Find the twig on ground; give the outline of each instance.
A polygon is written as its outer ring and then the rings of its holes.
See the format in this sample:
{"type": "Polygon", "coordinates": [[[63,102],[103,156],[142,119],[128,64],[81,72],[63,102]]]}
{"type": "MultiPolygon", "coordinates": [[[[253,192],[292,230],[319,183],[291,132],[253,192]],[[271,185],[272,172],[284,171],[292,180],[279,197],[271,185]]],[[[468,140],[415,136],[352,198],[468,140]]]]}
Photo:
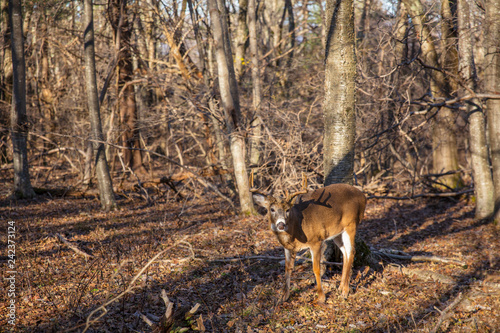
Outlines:
{"type": "Polygon", "coordinates": [[[431,332],[432,333],[436,333],[441,325],[442,325],[443,321],[449,317],[450,315],[449,313],[461,302],[463,298],[463,294],[459,293],[453,302],[442,311],[440,311],[441,315],[438,321],[438,322],[434,328],[431,332]]]}
{"type": "Polygon", "coordinates": [[[55,236],[63,243],[76,253],[85,257],[86,258],[95,258],[94,256],[85,252],[81,250],[75,245],[73,244],[69,241],[63,236],[61,234],[57,233],[55,236]]]}

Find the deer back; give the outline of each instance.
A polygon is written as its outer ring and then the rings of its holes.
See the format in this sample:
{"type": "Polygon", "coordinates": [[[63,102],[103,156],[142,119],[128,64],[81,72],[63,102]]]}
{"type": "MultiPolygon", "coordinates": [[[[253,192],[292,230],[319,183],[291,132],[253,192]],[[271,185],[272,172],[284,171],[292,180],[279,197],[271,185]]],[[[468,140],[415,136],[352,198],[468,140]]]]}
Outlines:
{"type": "Polygon", "coordinates": [[[290,234],[294,235],[296,239],[302,243],[307,243],[324,240],[339,234],[344,230],[351,228],[355,229],[363,217],[366,204],[366,199],[362,192],[354,187],[344,184],[333,184],[302,195],[298,198],[295,204],[291,209],[289,218],[290,226],[290,234]]]}

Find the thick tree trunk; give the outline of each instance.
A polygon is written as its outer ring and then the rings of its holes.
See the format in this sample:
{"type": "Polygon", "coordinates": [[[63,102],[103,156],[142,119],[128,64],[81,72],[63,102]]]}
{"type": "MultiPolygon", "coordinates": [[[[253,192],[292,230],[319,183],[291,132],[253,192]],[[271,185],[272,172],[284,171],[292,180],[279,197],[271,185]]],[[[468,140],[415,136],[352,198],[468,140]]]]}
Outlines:
{"type": "Polygon", "coordinates": [[[230,145],[236,182],[238,189],[241,210],[243,214],[254,214],[255,212],[249,190],[249,184],[245,161],[245,143],[241,127],[241,118],[238,93],[232,61],[232,57],[228,57],[231,53],[231,47],[229,41],[229,33],[227,29],[227,24],[224,24],[225,12],[225,7],[217,5],[217,0],[209,0],[208,3],[211,21],[211,25],[214,37],[219,80],[219,84],[222,104],[224,110],[230,145]]]}
{"type": "Polygon", "coordinates": [[[261,88],[259,62],[259,51],[257,38],[256,7],[256,0],[249,0],[248,5],[248,21],[251,58],[251,70],[253,95],[253,108],[254,114],[252,118],[250,144],[250,164],[255,166],[258,165],[260,157],[260,146],[262,131],[262,126],[260,120],[259,113],[261,102],[261,88]]]}
{"type": "MultiPolygon", "coordinates": [[[[500,94],[500,4],[500,0],[490,0],[485,2],[486,6],[486,25],[485,34],[486,44],[485,69],[484,73],[485,91],[488,94],[500,94]]],[[[500,99],[489,99],[487,102],[487,110],[490,154],[493,173],[495,208],[494,218],[500,226],[500,99]]]]}
{"type": "MultiPolygon", "coordinates": [[[[450,109],[442,107],[435,116],[432,132],[433,160],[433,173],[439,174],[458,171],[458,157],[455,128],[454,117],[450,109]]],[[[414,29],[421,46],[422,60],[425,65],[435,68],[441,68],[439,63],[434,41],[426,22],[424,9],[420,0],[402,0],[410,14],[414,29]]],[[[451,90],[449,83],[441,70],[429,69],[431,78],[430,88],[432,95],[436,98],[445,98],[450,96],[451,90]]],[[[444,187],[451,188],[455,188],[461,185],[461,181],[459,173],[453,173],[439,178],[438,180],[444,187]]]]}
{"type": "Polygon", "coordinates": [[[118,80],[119,108],[121,128],[121,144],[127,148],[123,149],[123,159],[126,166],[139,173],[145,173],[145,169],[143,165],[141,146],[139,136],[137,107],[136,103],[134,87],[131,82],[133,79],[133,69],[132,58],[130,49],[132,28],[132,22],[128,12],[127,4],[127,0],[110,0],[110,21],[114,31],[115,42],[118,64],[118,80]]]}
{"type": "MultiPolygon", "coordinates": [[[[481,106],[481,102],[477,99],[473,99],[466,106],[469,117],[469,136],[472,171],[474,182],[474,187],[476,198],[476,210],[475,215],[476,219],[482,219],[490,217],[493,213],[494,207],[493,184],[488,155],[488,149],[486,137],[485,117],[481,106]]],[[[468,0],[458,0],[458,18],[459,72],[466,89],[470,91],[476,91],[477,87],[477,79],[475,69],[472,38],[470,9],[468,0]]]]}
{"type": "Polygon", "coordinates": [[[26,112],[26,91],[25,68],[24,45],[24,40],[22,20],[22,13],[21,0],[9,0],[9,17],[11,33],[11,42],[13,73],[13,100],[11,112],[11,136],[13,148],[14,182],[13,196],[17,198],[31,198],[35,196],[30,180],[29,168],[27,154],[27,150],[28,120],[26,112]]]}
{"type": "Polygon", "coordinates": [[[91,127],[91,136],[93,140],[92,144],[94,152],[96,169],[101,205],[103,209],[107,211],[116,208],[116,203],[113,190],[112,181],[110,176],[103,143],[104,139],[101,122],[96,76],[95,63],[94,30],[93,21],[93,7],[92,0],[84,0],[84,52],[86,89],[91,127]]]}
{"type": "Polygon", "coordinates": [[[345,183],[352,184],[353,180],[354,147],[355,133],[355,86],[356,64],[353,5],[352,0],[327,1],[325,26],[327,30],[326,41],[325,68],[324,133],[324,185],[335,183],[345,183]]]}

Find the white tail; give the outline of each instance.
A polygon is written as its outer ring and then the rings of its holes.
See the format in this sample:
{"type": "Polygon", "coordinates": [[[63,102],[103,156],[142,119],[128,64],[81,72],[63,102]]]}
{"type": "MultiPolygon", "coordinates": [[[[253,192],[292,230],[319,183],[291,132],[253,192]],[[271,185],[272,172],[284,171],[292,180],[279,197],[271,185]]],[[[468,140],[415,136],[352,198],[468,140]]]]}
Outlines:
{"type": "Polygon", "coordinates": [[[343,261],[342,280],[340,286],[343,298],[347,297],[349,290],[349,283],[355,251],[354,242],[357,227],[363,217],[366,204],[366,199],[363,193],[354,187],[346,184],[334,184],[309,192],[305,190],[307,182],[304,178],[304,190],[295,193],[284,199],[262,193],[257,190],[252,190],[255,203],[267,209],[267,214],[271,228],[284,248],[286,261],[285,275],[286,279],[282,301],[286,301],[289,297],[290,283],[290,276],[294,266],[296,253],[302,249],[309,248],[312,254],[313,268],[317,284],[318,297],[317,302],[321,303],[325,302],[325,295],[322,289],[320,267],[323,241],[333,239],[335,243],[340,249],[343,255],[343,261]],[[304,194],[297,199],[295,204],[291,203],[298,194],[304,194]]]}

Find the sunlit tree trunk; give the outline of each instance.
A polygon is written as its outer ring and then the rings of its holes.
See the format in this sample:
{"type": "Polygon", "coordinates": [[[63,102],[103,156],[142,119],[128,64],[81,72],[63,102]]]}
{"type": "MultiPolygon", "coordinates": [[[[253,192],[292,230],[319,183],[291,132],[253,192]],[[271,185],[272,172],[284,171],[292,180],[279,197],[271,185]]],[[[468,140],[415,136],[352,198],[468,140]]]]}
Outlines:
{"type": "Polygon", "coordinates": [[[254,214],[255,212],[249,190],[249,183],[245,160],[245,141],[241,129],[241,125],[242,118],[240,110],[238,91],[235,78],[234,69],[232,65],[231,49],[229,35],[225,21],[225,7],[217,4],[217,0],[209,0],[208,3],[211,21],[211,26],[214,37],[221,100],[225,115],[225,120],[230,142],[230,146],[235,177],[239,195],[241,210],[243,214],[254,214]]]}
{"type": "MultiPolygon", "coordinates": [[[[274,57],[278,57],[281,53],[281,48],[280,43],[282,35],[283,18],[284,10],[284,4],[283,0],[269,0],[264,3],[264,16],[267,27],[270,31],[268,35],[269,38],[268,43],[269,47],[273,50],[272,55],[274,57]]],[[[274,65],[278,65],[279,60],[274,61],[274,65]]]]}
{"type": "Polygon", "coordinates": [[[355,132],[355,87],[356,65],[353,4],[351,0],[327,1],[325,27],[327,29],[326,40],[325,69],[325,97],[323,109],[324,115],[324,185],[335,183],[352,183],[353,179],[354,148],[355,132]]]}
{"type": "Polygon", "coordinates": [[[28,118],[26,112],[26,88],[25,69],[24,42],[21,0],[9,0],[9,18],[11,34],[11,43],[13,74],[13,99],[11,113],[11,136],[13,148],[14,183],[13,196],[17,198],[33,198],[35,194],[31,185],[27,153],[28,118]]]}
{"type": "MultiPolygon", "coordinates": [[[[485,87],[486,94],[500,94],[500,0],[489,0],[485,2],[486,17],[485,20],[486,25],[485,29],[486,49],[484,77],[485,87]]],[[[494,189],[495,209],[494,218],[500,227],[500,99],[488,99],[487,104],[487,111],[490,154],[493,173],[494,189]]]]}
{"type": "Polygon", "coordinates": [[[92,0],[84,0],[84,50],[85,72],[85,82],[91,127],[91,136],[94,141],[92,142],[95,159],[96,172],[98,180],[98,184],[101,204],[102,208],[107,211],[116,208],[116,203],[113,190],[112,181],[110,176],[103,143],[104,139],[101,122],[97,85],[96,79],[95,60],[94,33],[93,10],[92,0]]]}
{"type": "Polygon", "coordinates": [[[132,58],[130,48],[132,29],[132,19],[129,14],[127,4],[127,0],[111,0],[109,3],[109,17],[114,33],[114,40],[117,54],[118,66],[118,81],[119,109],[121,128],[121,144],[126,147],[123,151],[123,159],[126,166],[139,173],[144,173],[145,169],[143,165],[141,146],[139,136],[137,107],[136,102],[134,87],[131,81],[133,80],[133,69],[132,58]]]}
{"type": "Polygon", "coordinates": [[[244,64],[249,62],[245,60],[245,54],[248,35],[247,16],[248,8],[248,0],[239,0],[239,11],[237,21],[238,23],[236,31],[235,40],[235,71],[236,79],[239,80],[243,72],[244,64]]]}
{"type": "MultiPolygon", "coordinates": [[[[324,120],[324,186],[336,183],[342,183],[353,184],[355,130],[355,88],[356,66],[354,21],[353,1],[349,0],[327,1],[324,25],[326,30],[325,51],[325,96],[323,108],[324,120]]],[[[327,241],[324,256],[327,261],[340,261],[340,251],[333,241],[327,241]]]]}
{"type": "MultiPolygon", "coordinates": [[[[474,182],[474,187],[476,198],[476,210],[475,215],[477,219],[483,219],[491,216],[494,208],[493,184],[489,161],[485,119],[481,103],[478,99],[472,99],[466,106],[469,117],[469,136],[472,171],[474,182]]],[[[466,94],[470,91],[476,91],[477,87],[477,80],[474,61],[471,25],[471,16],[468,0],[458,0],[458,18],[459,72],[467,90],[466,94]]]]}
{"type": "Polygon", "coordinates": [[[250,150],[250,165],[258,165],[260,157],[260,146],[262,131],[262,125],[259,117],[261,101],[261,88],[259,64],[259,52],[257,36],[256,7],[256,0],[249,0],[248,5],[248,17],[249,37],[251,57],[251,67],[253,106],[254,114],[251,125],[250,150]]]}
{"type": "MultiPolygon", "coordinates": [[[[455,127],[454,116],[449,108],[443,107],[437,112],[432,126],[433,172],[437,174],[451,173],[437,179],[444,187],[453,188],[460,186],[461,182],[458,170],[458,154],[455,127]]],[[[426,22],[424,9],[420,0],[402,0],[410,14],[414,29],[421,46],[421,59],[425,65],[432,67],[429,71],[431,79],[430,88],[432,94],[436,99],[449,97],[451,90],[450,86],[442,71],[433,68],[441,68],[439,63],[434,41],[426,22]]]]}

